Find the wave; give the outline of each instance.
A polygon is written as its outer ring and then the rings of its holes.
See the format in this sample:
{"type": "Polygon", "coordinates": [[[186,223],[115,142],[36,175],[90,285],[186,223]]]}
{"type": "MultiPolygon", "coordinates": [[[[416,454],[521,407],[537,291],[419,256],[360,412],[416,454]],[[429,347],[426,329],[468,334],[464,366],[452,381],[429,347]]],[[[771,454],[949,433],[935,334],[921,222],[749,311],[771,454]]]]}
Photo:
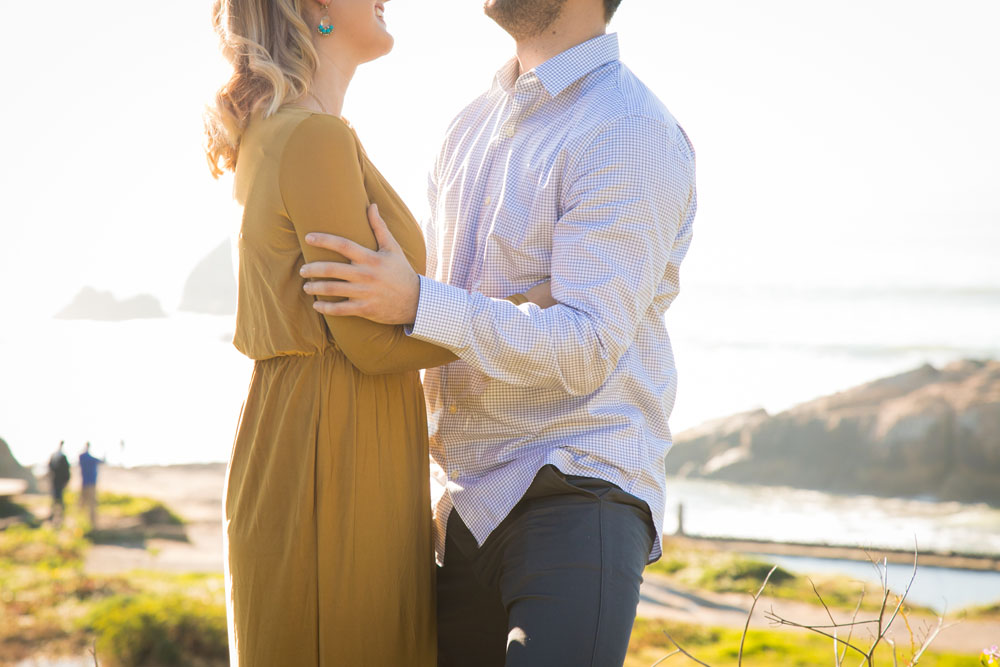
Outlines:
{"type": "Polygon", "coordinates": [[[827,343],[728,340],[719,340],[708,343],[703,343],[703,347],[716,351],[726,349],[737,351],[778,351],[811,355],[843,355],[857,357],[883,357],[920,356],[928,359],[959,358],[982,360],[1000,359],[1000,346],[978,347],[974,346],[954,345],[875,343],[827,343]]]}
{"type": "Polygon", "coordinates": [[[1000,302],[1000,285],[960,285],[956,286],[936,285],[875,286],[867,285],[835,286],[828,285],[756,284],[689,283],[682,286],[681,294],[708,293],[733,296],[750,294],[775,298],[815,298],[823,300],[854,300],[858,299],[883,301],[904,300],[908,301],[932,299],[937,300],[971,300],[993,302],[1000,302]]]}

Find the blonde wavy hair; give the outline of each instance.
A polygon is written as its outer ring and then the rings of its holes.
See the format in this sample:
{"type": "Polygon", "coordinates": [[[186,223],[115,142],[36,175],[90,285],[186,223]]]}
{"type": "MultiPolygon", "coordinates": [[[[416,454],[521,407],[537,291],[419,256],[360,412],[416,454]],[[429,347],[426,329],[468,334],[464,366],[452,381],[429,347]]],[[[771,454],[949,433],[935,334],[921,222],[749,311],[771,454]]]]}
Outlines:
{"type": "Polygon", "coordinates": [[[227,170],[235,170],[242,138],[252,118],[257,114],[264,118],[273,114],[284,104],[302,97],[308,91],[318,64],[318,57],[311,38],[311,31],[303,17],[303,0],[213,0],[212,11],[213,26],[219,37],[222,53],[233,68],[232,76],[217,92],[214,105],[209,106],[204,117],[207,158],[212,175],[217,178],[227,170]]]}

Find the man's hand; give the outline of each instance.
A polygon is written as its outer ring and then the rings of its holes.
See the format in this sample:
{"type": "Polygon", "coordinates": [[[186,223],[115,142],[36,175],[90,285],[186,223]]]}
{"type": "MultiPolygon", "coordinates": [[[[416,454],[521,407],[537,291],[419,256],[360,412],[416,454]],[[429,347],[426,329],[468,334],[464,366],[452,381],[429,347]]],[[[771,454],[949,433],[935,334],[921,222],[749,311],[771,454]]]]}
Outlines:
{"type": "Polygon", "coordinates": [[[368,217],[378,245],[378,251],[372,251],[342,237],[320,233],[308,233],[305,238],[308,244],[336,252],[347,258],[351,263],[325,262],[314,262],[304,265],[299,273],[308,280],[303,289],[311,295],[344,297],[348,300],[337,302],[315,301],[314,308],[325,315],[340,316],[356,316],[384,324],[411,324],[415,321],[420,290],[419,277],[408,262],[402,249],[391,234],[379,214],[376,204],[369,206],[368,217]]]}
{"type": "Polygon", "coordinates": [[[539,306],[544,310],[559,303],[553,298],[551,290],[551,281],[547,281],[530,288],[524,295],[527,300],[539,306]]]}

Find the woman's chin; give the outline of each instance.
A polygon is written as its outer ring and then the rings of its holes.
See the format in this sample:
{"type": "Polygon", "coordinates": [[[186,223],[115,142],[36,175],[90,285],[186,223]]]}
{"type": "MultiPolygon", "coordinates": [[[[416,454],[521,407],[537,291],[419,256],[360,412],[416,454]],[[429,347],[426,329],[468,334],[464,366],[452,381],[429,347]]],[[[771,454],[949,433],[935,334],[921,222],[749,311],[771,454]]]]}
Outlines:
{"type": "Polygon", "coordinates": [[[395,39],[388,31],[383,29],[383,30],[373,47],[372,51],[374,55],[371,59],[373,60],[389,54],[393,50],[395,39]]]}

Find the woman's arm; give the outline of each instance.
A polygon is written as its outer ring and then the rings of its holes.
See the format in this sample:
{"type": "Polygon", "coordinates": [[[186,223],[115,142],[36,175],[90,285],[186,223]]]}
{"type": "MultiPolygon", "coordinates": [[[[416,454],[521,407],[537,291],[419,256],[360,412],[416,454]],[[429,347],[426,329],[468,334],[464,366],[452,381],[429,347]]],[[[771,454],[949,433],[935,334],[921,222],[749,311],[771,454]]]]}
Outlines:
{"type": "MultiPolygon", "coordinates": [[[[304,237],[308,232],[324,232],[342,236],[373,250],[378,247],[367,219],[368,200],[360,158],[353,133],[342,121],[332,116],[314,115],[300,123],[287,142],[281,157],[279,184],[284,204],[306,262],[324,261],[345,262],[345,258],[336,253],[305,244],[304,237]]],[[[402,327],[378,324],[356,317],[326,317],[326,324],[336,343],[354,366],[366,374],[388,374],[439,366],[455,360],[456,356],[443,348],[413,339],[403,332],[402,327]]],[[[333,297],[317,297],[326,300],[341,300],[333,297]]]]}

